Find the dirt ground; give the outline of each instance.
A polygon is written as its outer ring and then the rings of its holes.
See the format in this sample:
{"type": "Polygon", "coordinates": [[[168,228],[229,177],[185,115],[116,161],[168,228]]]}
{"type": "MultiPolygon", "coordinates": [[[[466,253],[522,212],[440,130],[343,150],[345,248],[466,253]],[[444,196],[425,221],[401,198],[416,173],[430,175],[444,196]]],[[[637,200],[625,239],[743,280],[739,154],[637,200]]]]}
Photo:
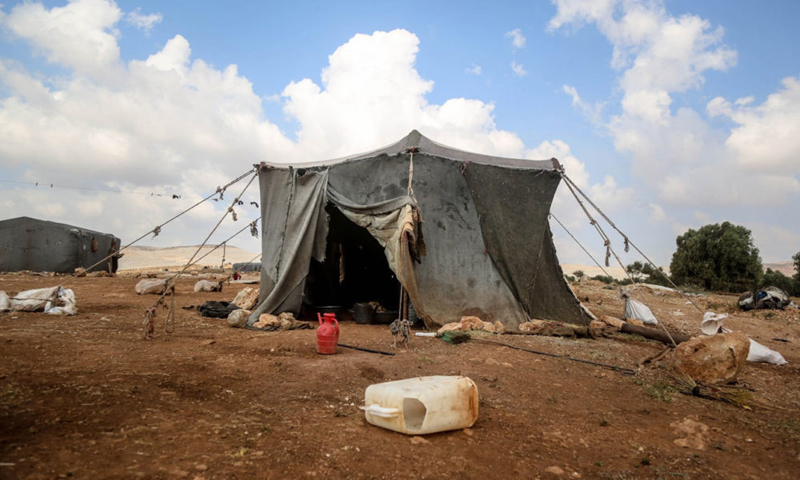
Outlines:
{"type": "MultiPolygon", "coordinates": [[[[178,309],[174,333],[164,333],[164,311],[160,309],[153,340],[141,339],[143,312],[157,297],[134,294],[135,278],[73,278],[80,313],[72,318],[33,313],[0,314],[0,479],[96,479],[487,478],[689,478],[793,479],[800,470],[800,344],[799,311],[736,313],[732,296],[695,297],[700,308],[733,313],[725,325],[783,353],[789,365],[746,364],[739,382],[752,388],[760,402],[773,406],[748,409],[675,392],[659,367],[644,367],[635,375],[486,344],[448,345],[437,339],[413,337],[410,350],[384,356],[340,348],[335,356],[315,354],[315,331],[257,332],[227,327],[225,321],[202,318],[194,311],[178,309]],[[424,375],[467,375],[479,385],[480,413],[474,428],[413,438],[369,425],[359,408],[369,384],[424,375]]],[[[596,340],[504,335],[500,340],[538,350],[631,368],[662,349],[658,343],[618,333],[610,338],[596,340]]],[[[698,334],[701,314],[676,295],[641,296],[673,331],[698,334]]],[[[342,322],[340,342],[392,351],[388,327],[342,322]]],[[[622,302],[599,282],[574,286],[578,294],[594,313],[621,316],[622,302]]],[[[230,300],[242,286],[229,286],[221,293],[192,293],[193,280],[178,284],[177,305],[198,305],[207,300],[230,300]]],[[[27,275],[0,275],[0,290],[12,292],[55,285],[65,279],[27,275]]]]}

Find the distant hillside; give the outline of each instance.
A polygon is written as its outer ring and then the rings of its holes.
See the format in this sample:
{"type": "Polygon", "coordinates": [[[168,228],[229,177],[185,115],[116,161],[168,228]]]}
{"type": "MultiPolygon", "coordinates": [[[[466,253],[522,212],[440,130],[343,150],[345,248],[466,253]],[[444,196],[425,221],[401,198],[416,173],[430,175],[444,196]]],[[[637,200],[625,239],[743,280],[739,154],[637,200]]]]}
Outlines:
{"type": "MultiPolygon", "coordinates": [[[[119,261],[119,270],[133,270],[160,267],[171,267],[184,265],[196,251],[198,246],[161,247],[143,247],[133,246],[123,251],[124,256],[119,261]]],[[[258,253],[246,251],[234,246],[226,246],[225,251],[225,263],[239,263],[252,261],[258,253]]],[[[201,260],[197,265],[204,266],[218,266],[222,263],[223,248],[222,246],[201,260]]],[[[212,250],[215,246],[205,246],[199,254],[198,258],[212,250]]]]}
{"type": "Polygon", "coordinates": [[[791,277],[796,273],[793,262],[784,262],[780,263],[764,263],[764,269],[770,268],[774,271],[779,271],[785,275],[791,277]]]}

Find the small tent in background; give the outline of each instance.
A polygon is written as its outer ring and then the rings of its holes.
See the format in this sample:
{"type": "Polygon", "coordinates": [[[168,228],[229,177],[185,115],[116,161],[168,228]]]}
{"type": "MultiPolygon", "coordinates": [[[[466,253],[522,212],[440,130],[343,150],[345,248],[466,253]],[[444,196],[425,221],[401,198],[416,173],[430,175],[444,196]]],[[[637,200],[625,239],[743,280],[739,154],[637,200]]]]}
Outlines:
{"type": "Polygon", "coordinates": [[[239,272],[243,273],[250,272],[260,272],[262,267],[261,263],[251,262],[245,263],[235,263],[232,265],[232,269],[239,272]]]}
{"type": "MultiPolygon", "coordinates": [[[[19,271],[23,270],[65,273],[73,273],[77,267],[89,268],[120,248],[120,239],[112,235],[63,224],[26,217],[19,217],[0,221],[0,271],[19,271]]],[[[117,269],[117,257],[115,256],[91,269],[90,271],[106,271],[113,274],[117,269]]]]}
{"type": "Polygon", "coordinates": [[[389,147],[342,159],[298,164],[264,164],[259,171],[262,217],[262,263],[260,303],[250,318],[250,325],[263,313],[298,312],[303,304],[349,306],[356,302],[377,301],[390,310],[398,308],[400,284],[407,291],[416,313],[430,329],[471,314],[485,321],[499,321],[512,330],[530,318],[549,319],[584,325],[591,319],[566,282],[558,262],[548,221],[551,202],[561,179],[557,161],[510,159],[466,152],[440,145],[414,131],[389,147]]]}

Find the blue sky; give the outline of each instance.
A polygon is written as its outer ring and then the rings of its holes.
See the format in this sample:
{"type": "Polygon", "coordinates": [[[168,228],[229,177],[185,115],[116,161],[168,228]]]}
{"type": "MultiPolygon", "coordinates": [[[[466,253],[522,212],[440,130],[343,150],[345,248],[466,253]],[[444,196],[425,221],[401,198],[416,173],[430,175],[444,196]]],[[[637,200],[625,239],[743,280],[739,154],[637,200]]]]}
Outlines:
{"type": "MultiPolygon", "coordinates": [[[[238,2],[80,0],[75,2],[7,3],[0,10],[0,196],[3,217],[26,215],[106,230],[130,240],[246,169],[252,162],[329,158],[383,146],[416,127],[436,141],[460,148],[515,157],[562,159],[569,174],[660,264],[668,264],[678,234],[705,224],[728,220],[750,227],[765,262],[784,261],[800,249],[800,139],[800,56],[797,52],[800,2],[563,0],[546,2],[238,2]],[[134,194],[35,187],[32,182],[138,192],[134,194]],[[145,195],[150,191],[181,193],[180,201],[145,195]]],[[[160,246],[197,243],[220,215],[218,205],[202,209],[149,243],[160,246]]],[[[553,205],[558,216],[602,259],[602,245],[562,190],[553,205]]],[[[591,262],[554,226],[560,258],[569,263],[591,262]]],[[[232,242],[256,251],[254,238],[232,242]]]]}

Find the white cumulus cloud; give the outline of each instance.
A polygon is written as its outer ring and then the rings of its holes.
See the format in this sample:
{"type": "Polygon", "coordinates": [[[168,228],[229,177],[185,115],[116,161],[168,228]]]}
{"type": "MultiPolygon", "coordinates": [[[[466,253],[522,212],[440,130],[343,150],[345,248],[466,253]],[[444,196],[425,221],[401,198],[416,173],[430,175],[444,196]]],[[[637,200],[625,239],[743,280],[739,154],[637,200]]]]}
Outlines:
{"type": "Polygon", "coordinates": [[[149,14],[141,14],[141,8],[136,8],[135,10],[130,12],[125,16],[125,20],[130,24],[148,34],[152,28],[163,20],[163,16],[159,13],[149,14]]]}

